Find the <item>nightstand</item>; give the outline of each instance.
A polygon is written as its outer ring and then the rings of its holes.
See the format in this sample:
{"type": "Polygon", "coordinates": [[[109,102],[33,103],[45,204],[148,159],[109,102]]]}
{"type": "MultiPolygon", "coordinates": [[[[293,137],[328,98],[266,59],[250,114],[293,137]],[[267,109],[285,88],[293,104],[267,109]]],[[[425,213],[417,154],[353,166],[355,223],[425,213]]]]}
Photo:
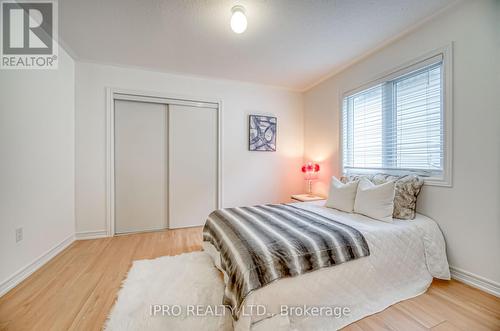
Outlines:
{"type": "Polygon", "coordinates": [[[293,200],[303,202],[312,201],[325,200],[325,198],[323,197],[312,194],[299,194],[295,195],[292,195],[291,198],[293,200]]]}

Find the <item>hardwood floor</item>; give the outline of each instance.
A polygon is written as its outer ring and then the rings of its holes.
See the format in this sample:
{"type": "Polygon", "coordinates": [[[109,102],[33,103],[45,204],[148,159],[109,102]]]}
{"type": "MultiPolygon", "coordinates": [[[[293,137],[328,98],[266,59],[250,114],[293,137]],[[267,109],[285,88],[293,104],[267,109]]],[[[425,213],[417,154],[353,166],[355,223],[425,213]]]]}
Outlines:
{"type": "MultiPolygon", "coordinates": [[[[118,290],[133,260],[154,258],[166,255],[173,255],[201,249],[201,228],[184,229],[128,235],[93,240],[77,241],[15,288],[0,298],[0,330],[100,330],[113,304],[118,290]]],[[[401,330],[432,330],[436,331],[459,330],[500,330],[500,299],[455,281],[435,281],[425,294],[390,307],[382,312],[363,319],[345,328],[350,331],[401,330]]]]}

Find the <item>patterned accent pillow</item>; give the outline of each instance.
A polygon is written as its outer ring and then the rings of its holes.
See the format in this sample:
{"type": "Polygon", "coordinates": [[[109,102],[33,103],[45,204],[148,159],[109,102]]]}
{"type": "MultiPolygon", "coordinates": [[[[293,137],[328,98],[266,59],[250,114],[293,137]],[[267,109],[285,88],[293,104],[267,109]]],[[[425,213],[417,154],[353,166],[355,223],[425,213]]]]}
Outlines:
{"type": "Polygon", "coordinates": [[[423,179],[415,175],[400,176],[395,176],[383,174],[378,174],[374,175],[351,175],[340,178],[344,182],[348,182],[353,180],[357,180],[363,177],[368,179],[377,185],[390,181],[395,181],[395,192],[393,217],[398,219],[411,220],[415,218],[416,214],[416,209],[417,197],[424,183],[423,179]]]}
{"type": "Polygon", "coordinates": [[[416,209],[417,197],[424,183],[423,179],[415,175],[409,175],[400,177],[381,174],[373,175],[372,181],[376,184],[380,184],[389,181],[395,181],[395,192],[393,218],[411,220],[415,218],[416,214],[416,209]]]}
{"type": "Polygon", "coordinates": [[[372,180],[374,176],[372,175],[346,175],[348,176],[344,176],[340,177],[340,181],[345,184],[349,182],[355,181],[360,179],[365,178],[371,181],[373,181],[372,180]]]}

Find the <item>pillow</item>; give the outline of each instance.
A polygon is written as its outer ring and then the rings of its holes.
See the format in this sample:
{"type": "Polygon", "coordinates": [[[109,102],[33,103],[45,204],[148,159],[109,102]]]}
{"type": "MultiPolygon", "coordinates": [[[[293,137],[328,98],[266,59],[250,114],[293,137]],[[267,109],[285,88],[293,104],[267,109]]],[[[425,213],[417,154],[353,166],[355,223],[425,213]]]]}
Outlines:
{"type": "Polygon", "coordinates": [[[341,179],[344,183],[355,180],[358,180],[362,178],[366,178],[377,185],[391,181],[395,181],[395,194],[394,203],[393,218],[408,220],[414,219],[416,215],[416,208],[417,198],[422,186],[423,186],[424,182],[422,178],[415,175],[395,176],[384,174],[378,174],[374,175],[350,175],[341,179]]]}
{"type": "Polygon", "coordinates": [[[332,177],[329,191],[328,198],[325,204],[326,207],[334,208],[343,211],[351,213],[353,211],[356,193],[357,191],[358,181],[355,181],[345,184],[339,181],[336,177],[332,177]]]}
{"type": "Polygon", "coordinates": [[[350,174],[352,175],[342,176],[340,179],[342,183],[347,183],[353,181],[360,180],[363,178],[367,179],[371,181],[373,177],[373,175],[354,175],[350,174]]]}
{"type": "Polygon", "coordinates": [[[361,178],[358,185],[354,207],[354,212],[385,222],[392,222],[392,218],[394,206],[395,186],[395,182],[391,181],[378,185],[373,184],[372,182],[365,178],[361,178]]]}
{"type": "Polygon", "coordinates": [[[378,174],[372,177],[372,182],[376,184],[384,183],[390,181],[395,181],[395,192],[393,216],[395,218],[407,220],[411,220],[415,218],[416,214],[416,204],[418,195],[424,183],[423,179],[415,175],[410,175],[398,177],[388,175],[378,174]]]}

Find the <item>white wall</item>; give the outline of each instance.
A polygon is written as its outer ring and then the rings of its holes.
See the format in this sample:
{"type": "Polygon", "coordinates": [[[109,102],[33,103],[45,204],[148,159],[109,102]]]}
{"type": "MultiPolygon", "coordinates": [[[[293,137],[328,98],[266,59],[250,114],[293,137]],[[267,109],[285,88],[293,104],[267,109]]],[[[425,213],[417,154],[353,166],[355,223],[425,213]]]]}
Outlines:
{"type": "Polygon", "coordinates": [[[290,194],[304,191],[304,182],[299,173],[303,158],[303,100],[301,94],[273,87],[223,80],[215,80],[127,68],[84,63],[77,63],[76,68],[76,211],[77,233],[95,234],[106,230],[105,215],[105,104],[105,88],[109,87],[220,99],[223,103],[223,140],[222,144],[223,162],[223,207],[288,201],[290,194]],[[277,152],[248,152],[248,114],[262,114],[272,114],[278,117],[277,152]]]}
{"type": "Polygon", "coordinates": [[[17,273],[20,277],[24,268],[62,242],[66,244],[72,241],[75,227],[74,207],[74,61],[60,48],[59,53],[59,68],[55,70],[0,70],[0,272],[0,294],[13,283],[8,280],[17,273]],[[15,230],[18,226],[24,228],[24,239],[17,244],[15,240],[15,230]]]}
{"type": "Polygon", "coordinates": [[[361,86],[381,74],[432,50],[454,42],[453,132],[454,136],[453,167],[453,188],[447,188],[426,186],[419,197],[418,210],[438,222],[446,238],[450,265],[500,284],[500,133],[500,107],[498,96],[500,85],[499,45],[500,23],[500,2],[492,0],[486,1],[468,1],[455,7],[393,43],[309,90],[305,95],[305,158],[321,161],[323,166],[321,182],[316,184],[315,191],[326,194],[329,176],[339,174],[339,96],[342,92],[361,86]]]}

